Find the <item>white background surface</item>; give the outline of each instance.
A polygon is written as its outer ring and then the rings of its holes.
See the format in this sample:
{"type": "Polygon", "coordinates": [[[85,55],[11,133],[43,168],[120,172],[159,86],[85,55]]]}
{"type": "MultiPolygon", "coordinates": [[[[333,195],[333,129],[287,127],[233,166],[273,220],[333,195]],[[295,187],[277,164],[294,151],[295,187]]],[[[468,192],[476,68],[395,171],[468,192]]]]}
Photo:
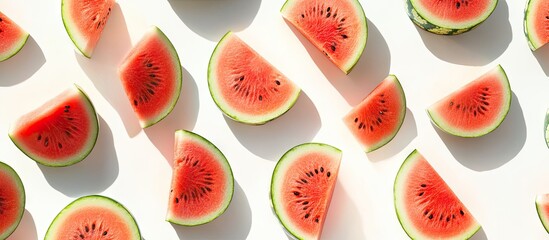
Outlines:
{"type": "Polygon", "coordinates": [[[483,24],[471,32],[456,37],[438,36],[417,29],[407,17],[401,0],[361,0],[368,19],[369,35],[366,51],[353,71],[347,77],[300,35],[285,23],[279,12],[283,0],[159,0],[155,1],[119,0],[108,22],[92,59],[87,59],[75,52],[61,22],[60,1],[27,0],[23,1],[0,0],[0,9],[27,30],[32,37],[22,51],[10,60],[0,63],[0,158],[18,170],[26,188],[27,204],[22,223],[10,239],[42,239],[51,221],[63,207],[77,197],[89,194],[102,194],[117,199],[135,215],[145,239],[287,239],[271,210],[268,195],[271,173],[279,157],[292,146],[309,141],[328,143],[343,149],[344,155],[322,239],[407,239],[399,224],[393,206],[392,183],[403,159],[416,147],[424,154],[484,227],[473,239],[543,239],[548,237],[537,217],[534,200],[536,194],[549,192],[549,152],[543,140],[543,120],[548,101],[549,47],[533,54],[528,48],[522,29],[525,0],[500,1],[493,15],[483,24]],[[239,124],[224,117],[212,101],[207,88],[206,71],[210,55],[220,37],[230,28],[304,90],[294,109],[275,121],[260,127],[239,124]],[[33,109],[73,84],[80,84],[91,97],[100,116],[101,129],[96,147],[87,159],[71,167],[57,169],[40,166],[21,153],[7,137],[8,126],[20,115],[33,109]],[[171,175],[170,165],[173,148],[173,132],[177,129],[190,129],[209,139],[223,151],[231,163],[237,185],[233,201],[226,213],[210,224],[192,228],[174,226],[164,221],[171,175]],[[173,113],[165,120],[145,131],[141,130],[116,74],[116,68],[130,47],[137,42],[150,25],[158,25],[173,42],[180,56],[184,70],[183,91],[173,113]],[[479,139],[461,139],[444,134],[432,126],[424,109],[430,104],[492,68],[500,63],[508,73],[514,95],[508,117],[495,132],[479,139]],[[340,119],[362,99],[389,73],[397,74],[406,92],[408,108],[404,125],[393,141],[374,153],[364,154],[340,119]]]}

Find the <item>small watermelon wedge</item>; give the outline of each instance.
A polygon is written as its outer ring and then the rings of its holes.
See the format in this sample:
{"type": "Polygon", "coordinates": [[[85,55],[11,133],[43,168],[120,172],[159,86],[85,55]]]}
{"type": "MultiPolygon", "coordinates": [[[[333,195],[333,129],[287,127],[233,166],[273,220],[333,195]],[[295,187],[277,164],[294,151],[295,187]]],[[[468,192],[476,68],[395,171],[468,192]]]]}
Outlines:
{"type": "Polygon", "coordinates": [[[15,230],[18,226],[23,216],[25,208],[25,190],[22,182],[16,171],[8,165],[0,161],[0,239],[7,239],[15,230]]]}
{"type": "Polygon", "coordinates": [[[286,230],[294,237],[298,239],[320,239],[322,231],[334,189],[336,185],[337,177],[342,156],[342,151],[330,145],[319,143],[306,143],[294,147],[285,153],[278,162],[275,168],[272,176],[270,197],[274,211],[279,220],[286,230]]]}
{"type": "Polygon", "coordinates": [[[231,202],[234,190],[234,181],[232,171],[229,163],[221,151],[214,145],[206,139],[195,133],[183,130],[178,130],[175,134],[175,150],[172,181],[168,207],[167,221],[175,224],[187,226],[194,226],[204,224],[212,221],[224,213],[231,202]]]}
{"type": "Polygon", "coordinates": [[[524,30],[530,49],[534,51],[541,47],[549,42],[549,31],[547,28],[549,21],[548,15],[549,9],[549,4],[544,0],[529,0],[526,6],[524,20],[524,30]]]}
{"type": "Polygon", "coordinates": [[[543,194],[537,196],[535,202],[538,215],[546,231],[549,233],[549,194],[543,194]]]}
{"type": "Polygon", "coordinates": [[[87,58],[91,58],[98,41],[110,15],[115,2],[114,0],[62,0],[61,9],[63,23],[70,38],[78,50],[87,58]]]}
{"type": "Polygon", "coordinates": [[[549,148],[549,108],[546,113],[544,125],[544,130],[545,128],[544,135],[547,147],[549,148]]]}
{"type": "Polygon", "coordinates": [[[490,71],[434,104],[427,111],[432,121],[437,127],[446,132],[453,135],[463,137],[479,137],[488,134],[497,128],[504,120],[508,113],[510,107],[512,94],[508,79],[506,74],[502,67],[499,65],[490,71]]]}
{"type": "Polygon", "coordinates": [[[23,47],[28,40],[29,34],[9,18],[4,14],[0,11],[0,62],[4,61],[12,57],[18,53],[23,47]]]}
{"type": "Polygon", "coordinates": [[[153,26],[128,54],[119,67],[119,76],[121,80],[128,98],[139,121],[142,128],[147,128],[157,123],[166,117],[174,108],[179,98],[182,84],[182,69],[178,55],[174,47],[166,35],[158,28],[158,27],[153,26]]]}
{"type": "Polygon", "coordinates": [[[210,59],[208,70],[208,82],[210,93],[215,103],[224,114],[236,121],[248,124],[257,125],[264,124],[286,113],[296,102],[302,89],[297,86],[232,32],[228,32],[220,41],[216,47],[210,59]]]}
{"type": "Polygon", "coordinates": [[[282,16],[297,29],[315,46],[321,51],[336,65],[347,74],[351,71],[358,61],[364,50],[366,45],[368,32],[366,18],[362,7],[359,0],[287,0],[281,10],[282,16]]]}
{"type": "Polygon", "coordinates": [[[404,121],[406,110],[406,101],[404,92],[400,83],[397,77],[393,75],[390,75],[385,79],[357,106],[346,115],[343,120],[346,125],[356,138],[364,147],[366,152],[371,152],[385,145],[395,137],[404,121]]]}
{"type": "Polygon", "coordinates": [[[394,185],[394,202],[397,215],[401,225],[411,239],[468,239],[476,233],[481,227],[465,206],[446,183],[424,157],[415,149],[404,161],[397,174],[394,185]]]}
{"type": "Polygon", "coordinates": [[[98,118],[94,106],[84,91],[80,87],[76,86],[66,90],[40,107],[33,111],[26,114],[19,118],[9,131],[9,136],[13,142],[22,152],[35,161],[43,165],[55,167],[62,167],[72,165],[83,160],[92,150],[95,145],[98,135],[99,127],[98,118]]]}

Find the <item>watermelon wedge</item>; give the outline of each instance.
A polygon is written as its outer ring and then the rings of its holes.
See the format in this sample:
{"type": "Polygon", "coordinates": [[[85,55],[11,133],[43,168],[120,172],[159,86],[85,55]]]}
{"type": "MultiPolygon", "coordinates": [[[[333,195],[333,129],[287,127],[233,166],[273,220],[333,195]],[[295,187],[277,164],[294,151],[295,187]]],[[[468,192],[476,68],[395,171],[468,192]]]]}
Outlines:
{"type": "Polygon", "coordinates": [[[415,0],[406,0],[406,4],[408,16],[416,25],[423,29],[436,34],[449,35],[457,35],[471,30],[486,20],[492,13],[496,7],[498,0],[415,0]]]}
{"type": "Polygon", "coordinates": [[[394,138],[402,125],[406,112],[406,101],[404,92],[400,83],[396,76],[390,75],[385,79],[357,106],[346,115],[343,120],[346,125],[356,138],[364,147],[366,152],[371,152],[385,145],[394,138]]]}
{"type": "Polygon", "coordinates": [[[497,67],[473,81],[431,106],[427,111],[433,123],[442,130],[453,135],[463,137],[477,137],[485,135],[496,129],[503,121],[507,115],[510,107],[512,94],[508,79],[505,72],[499,64],[497,67]]]}
{"type": "Polygon", "coordinates": [[[255,125],[264,124],[286,113],[295,103],[301,91],[297,86],[233,33],[229,31],[219,42],[210,59],[208,70],[208,82],[210,93],[214,101],[224,114],[236,121],[255,125]]]}
{"type": "Polygon", "coordinates": [[[549,194],[545,194],[541,195],[538,195],[535,200],[536,208],[538,215],[546,231],[549,233],[549,194]]]}
{"type": "Polygon", "coordinates": [[[23,216],[25,205],[25,190],[22,182],[19,176],[15,171],[15,170],[8,165],[0,161],[0,239],[7,239],[15,230],[18,226],[23,216]]]}
{"type": "Polygon", "coordinates": [[[321,51],[336,65],[347,74],[351,71],[358,61],[364,50],[366,45],[368,32],[366,18],[362,7],[359,0],[287,0],[281,10],[282,16],[297,29],[315,46],[321,51]]]}
{"type": "Polygon", "coordinates": [[[544,134],[545,139],[546,143],[546,144],[549,148],[549,108],[546,113],[545,121],[544,126],[545,129],[544,134]]]}
{"type": "Polygon", "coordinates": [[[432,167],[426,159],[415,149],[404,161],[397,174],[394,185],[394,202],[397,215],[401,225],[411,239],[468,239],[477,232],[480,228],[479,224],[460,200],[446,183],[432,167]]]}
{"type": "Polygon", "coordinates": [[[271,182],[271,190],[270,197],[274,211],[279,220],[286,230],[297,239],[320,239],[323,227],[335,186],[342,156],[341,150],[329,145],[318,143],[306,143],[297,146],[291,149],[284,154],[278,162],[274,170],[271,182]]]}
{"type": "Polygon", "coordinates": [[[549,5],[547,1],[541,0],[529,0],[527,3],[525,12],[524,21],[524,30],[529,46],[532,51],[536,50],[544,45],[549,42],[549,30],[547,27],[549,23],[549,19],[548,15],[549,9],[549,5]]]}
{"type": "Polygon", "coordinates": [[[231,202],[234,190],[234,181],[232,171],[228,161],[220,150],[208,140],[197,134],[189,131],[179,130],[175,134],[175,152],[172,181],[166,220],[175,224],[187,226],[194,226],[204,224],[212,221],[224,213],[231,202]]]}
{"type": "Polygon", "coordinates": [[[180,95],[182,83],[182,70],[178,55],[173,45],[163,32],[157,27],[153,26],[133,49],[128,54],[119,67],[119,75],[125,90],[127,96],[140,123],[143,129],[149,127],[157,123],[163,119],[172,111],[176,104],[180,95]]]}
{"type": "Polygon", "coordinates": [[[62,0],[61,8],[62,18],[65,28],[70,38],[76,47],[85,57],[90,58],[91,57],[109,17],[115,1],[113,0],[62,0]]]}
{"type": "Polygon", "coordinates": [[[98,135],[99,128],[98,119],[95,109],[88,97],[82,89],[75,85],[74,87],[66,90],[37,109],[20,117],[12,127],[9,132],[9,136],[13,142],[22,152],[35,161],[46,166],[59,167],[68,166],[79,162],[89,155],[95,145],[98,135]]]}
{"type": "Polygon", "coordinates": [[[10,58],[18,53],[23,47],[27,41],[29,34],[9,18],[4,14],[0,11],[0,62],[4,61],[10,58]]]}

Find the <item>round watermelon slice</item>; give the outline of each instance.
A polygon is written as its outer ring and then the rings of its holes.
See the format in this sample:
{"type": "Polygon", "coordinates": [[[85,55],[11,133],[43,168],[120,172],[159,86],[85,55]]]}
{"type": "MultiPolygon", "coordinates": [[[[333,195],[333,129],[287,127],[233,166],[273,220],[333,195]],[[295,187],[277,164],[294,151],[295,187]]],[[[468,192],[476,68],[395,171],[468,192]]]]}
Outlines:
{"type": "Polygon", "coordinates": [[[61,10],[63,23],[70,38],[76,47],[85,57],[90,58],[100,38],[102,32],[111,13],[115,0],[62,0],[61,10]]]}
{"type": "Polygon", "coordinates": [[[15,170],[8,165],[0,161],[0,239],[7,239],[16,229],[22,219],[25,207],[25,190],[22,182],[15,170]]]}
{"type": "Polygon", "coordinates": [[[394,185],[394,202],[397,215],[401,225],[411,239],[468,239],[477,232],[480,228],[479,224],[460,200],[446,183],[423,156],[415,149],[404,161],[397,174],[394,185]]]}
{"type": "Polygon", "coordinates": [[[141,240],[141,234],[135,219],[125,207],[113,199],[104,196],[94,195],[79,198],[68,205],[55,217],[48,229],[44,240],[71,239],[93,240],[98,239],[113,239],[136,240],[141,240]]]}
{"type": "Polygon", "coordinates": [[[288,232],[298,239],[319,239],[321,235],[326,216],[335,186],[342,156],[341,150],[329,145],[318,143],[306,143],[297,146],[286,152],[277,163],[272,176],[270,196],[274,210],[279,220],[288,232]]]}
{"type": "Polygon", "coordinates": [[[281,10],[282,16],[297,29],[315,46],[321,51],[336,65],[347,74],[351,71],[358,61],[364,50],[366,45],[368,32],[366,18],[362,6],[358,0],[287,0],[281,10]]]}
{"type": "Polygon", "coordinates": [[[194,226],[204,224],[212,221],[225,212],[231,202],[234,190],[234,181],[231,168],[228,161],[219,149],[206,139],[199,135],[189,131],[181,130],[175,132],[175,149],[172,181],[168,207],[167,221],[175,224],[187,226],[194,226]]]}
{"type": "Polygon", "coordinates": [[[271,121],[287,112],[295,103],[301,91],[297,86],[239,38],[230,31],[219,42],[211,57],[208,70],[208,81],[210,93],[217,106],[228,116],[234,120],[242,123],[258,125],[271,121]]]}
{"type": "Polygon", "coordinates": [[[346,115],[343,120],[346,125],[356,138],[364,147],[366,152],[371,152],[385,145],[394,138],[402,125],[406,112],[406,101],[404,92],[399,81],[396,76],[390,75],[385,79],[357,106],[346,115]]]}
{"type": "Polygon", "coordinates": [[[23,47],[27,41],[29,34],[4,14],[0,11],[0,62],[4,61],[10,58],[18,53],[23,47]]]}
{"type": "Polygon", "coordinates": [[[9,136],[13,142],[22,152],[35,161],[46,166],[59,167],[68,166],[81,161],[91,152],[97,140],[99,128],[98,118],[94,106],[82,89],[75,85],[73,88],[68,89],[35,110],[20,117],[10,130],[9,136]]]}
{"type": "Polygon", "coordinates": [[[549,5],[547,1],[541,0],[529,0],[526,6],[524,21],[524,29],[528,42],[529,46],[532,51],[536,50],[544,45],[549,42],[549,31],[547,27],[549,23],[549,5]]]}
{"type": "Polygon", "coordinates": [[[457,35],[471,30],[483,22],[489,17],[496,7],[498,0],[406,0],[408,17],[418,26],[423,29],[436,34],[449,35],[457,35]]]}
{"type": "Polygon", "coordinates": [[[505,72],[499,64],[497,67],[431,106],[427,111],[434,124],[442,130],[453,135],[463,137],[479,137],[488,134],[497,128],[503,121],[507,115],[510,107],[512,94],[508,79],[505,72]]]}
{"type": "Polygon", "coordinates": [[[129,53],[119,67],[119,75],[125,90],[127,96],[140,123],[143,129],[149,127],[157,123],[163,119],[172,111],[176,104],[180,95],[182,83],[182,70],[178,55],[173,45],[164,33],[157,27],[153,26],[129,53]]]}
{"type": "Polygon", "coordinates": [[[545,194],[541,195],[538,195],[535,200],[536,208],[538,215],[546,231],[549,233],[549,194],[545,194]]]}

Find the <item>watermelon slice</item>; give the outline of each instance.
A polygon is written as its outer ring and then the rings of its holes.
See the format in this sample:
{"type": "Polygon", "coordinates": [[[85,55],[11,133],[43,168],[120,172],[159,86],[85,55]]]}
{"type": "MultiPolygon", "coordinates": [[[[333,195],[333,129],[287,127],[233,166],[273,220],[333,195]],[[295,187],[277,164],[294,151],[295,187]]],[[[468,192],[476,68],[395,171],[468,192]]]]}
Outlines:
{"type": "Polygon", "coordinates": [[[544,135],[546,143],[546,144],[549,148],[549,108],[546,113],[545,121],[544,126],[545,124],[545,130],[544,135]]]}
{"type": "Polygon", "coordinates": [[[423,29],[436,34],[449,35],[457,35],[471,30],[486,20],[492,13],[496,7],[498,0],[406,0],[408,16],[416,25],[423,29]]]}
{"type": "Polygon", "coordinates": [[[545,194],[541,195],[538,195],[535,200],[537,212],[540,219],[546,231],[549,233],[549,194],[545,194]]]}
{"type": "Polygon", "coordinates": [[[125,207],[113,199],[104,196],[94,195],[79,198],[68,205],[55,217],[48,229],[44,240],[71,239],[113,239],[136,240],[141,240],[141,234],[135,219],[125,207]]]}
{"type": "Polygon", "coordinates": [[[225,212],[231,202],[234,190],[234,181],[231,168],[226,158],[218,148],[206,139],[199,135],[189,131],[181,130],[175,132],[175,151],[172,181],[168,207],[167,221],[175,224],[187,226],[194,226],[204,224],[212,221],[225,212]]]}
{"type": "Polygon", "coordinates": [[[399,170],[394,183],[394,200],[396,212],[401,225],[411,239],[468,239],[480,229],[480,225],[446,183],[432,167],[426,159],[415,149],[405,160],[399,170]]]}
{"type": "Polygon", "coordinates": [[[10,130],[9,136],[16,146],[29,157],[35,161],[46,166],[59,167],[68,166],[81,161],[91,152],[96,142],[99,129],[98,118],[93,105],[83,90],[76,85],[72,88],[68,89],[35,110],[20,117],[10,130]]]}
{"type": "Polygon", "coordinates": [[[371,152],[385,145],[394,138],[402,125],[406,112],[406,101],[404,92],[397,77],[393,75],[390,75],[385,79],[357,106],[342,119],[355,137],[364,147],[366,152],[371,152]]]}
{"type": "Polygon", "coordinates": [[[0,239],[7,239],[16,229],[22,219],[25,207],[25,190],[22,182],[19,176],[15,171],[15,170],[8,165],[0,161],[0,239]]]}
{"type": "Polygon", "coordinates": [[[115,1],[113,0],[62,0],[61,10],[63,23],[70,38],[76,47],[85,57],[90,58],[99,40],[105,25],[109,17],[115,1]]]}
{"type": "Polygon", "coordinates": [[[0,62],[4,61],[10,58],[18,53],[23,47],[27,41],[29,34],[9,18],[0,11],[0,62]]]}
{"type": "Polygon", "coordinates": [[[182,82],[182,70],[178,55],[173,45],[163,32],[157,27],[152,27],[140,41],[129,53],[119,68],[119,75],[128,98],[139,121],[142,127],[145,128],[153,125],[165,118],[174,108],[180,95],[182,82]]]}
{"type": "Polygon", "coordinates": [[[497,67],[431,106],[427,111],[433,123],[442,130],[453,135],[463,137],[477,137],[485,135],[496,129],[503,121],[507,115],[511,102],[511,91],[508,79],[505,72],[499,64],[497,67]]]}
{"type": "Polygon", "coordinates": [[[281,10],[282,16],[297,29],[314,45],[321,51],[336,65],[347,74],[351,71],[358,61],[364,50],[366,45],[368,32],[366,18],[362,6],[358,0],[287,0],[281,10]]]}
{"type": "Polygon", "coordinates": [[[524,21],[524,28],[525,34],[527,38],[529,46],[532,51],[536,50],[544,45],[549,42],[549,31],[547,27],[549,23],[549,5],[547,1],[541,0],[529,0],[526,6],[524,21]]]}
{"type": "Polygon", "coordinates": [[[335,186],[341,160],[342,154],[341,150],[329,145],[317,143],[306,143],[297,146],[291,149],[284,154],[278,162],[274,170],[271,183],[271,191],[270,196],[275,213],[285,229],[297,239],[319,239],[321,235],[326,216],[335,186]]]}
{"type": "Polygon", "coordinates": [[[230,31],[219,42],[210,59],[208,71],[208,81],[210,93],[217,106],[228,116],[238,122],[257,125],[266,123],[284,114],[294,105],[301,91],[297,86],[239,38],[230,31]]]}

